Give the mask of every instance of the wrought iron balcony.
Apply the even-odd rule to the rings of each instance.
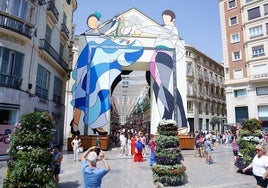
[[[67,72],[68,72],[68,65],[64,60],[56,51],[45,39],[40,39],[40,44],[39,49],[42,50],[46,51],[63,69]]]
[[[0,27],[6,29],[7,29],[22,35],[30,39],[32,38],[32,32],[33,26],[30,25],[20,20],[13,16],[0,11]]]
[[[68,40],[69,38],[69,33],[70,33],[66,25],[65,24],[61,24],[61,32],[63,32],[67,38]]]
[[[20,89],[22,81],[22,78],[16,77],[18,76],[10,75],[9,75],[1,73],[0,76],[0,86],[5,87],[17,89]]]
[[[47,4],[48,2],[47,9],[49,11],[51,11],[57,21],[58,21],[59,17],[59,13],[53,1],[48,1]]]

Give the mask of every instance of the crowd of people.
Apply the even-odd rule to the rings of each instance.
[[[219,134],[217,135],[213,132],[207,132],[209,133],[204,132],[200,132],[196,131],[195,134],[195,150],[194,157],[205,157],[207,165],[208,164],[213,164],[212,156],[213,146],[214,148],[217,144],[221,144],[231,146],[233,150],[234,159],[234,163],[238,155],[239,145],[238,147],[237,140],[237,135],[231,132],[232,131],[227,131],[223,134]]]
[[[80,159],[78,159],[79,149],[82,143],[78,136],[75,136],[71,143],[73,150],[74,160],[80,160],[82,164],[82,169],[84,180],[84,186],[87,187],[90,185],[101,185],[101,179],[110,171],[110,167],[105,159],[104,154],[100,149],[100,141],[98,136],[95,145],[83,153]],[[153,134],[148,135],[141,131],[136,133],[128,132],[130,131],[120,130],[118,138],[118,143],[114,143],[116,147],[120,147],[119,157],[125,156],[132,158],[133,162],[144,162],[144,156],[150,153],[149,160],[149,165],[152,166],[155,162],[155,155],[156,145],[155,138]],[[207,164],[213,164],[213,157],[212,159],[213,148],[220,144],[228,146],[232,148],[233,153],[234,165],[239,153],[239,147],[237,141],[237,134],[231,131],[227,131],[226,133],[217,135],[212,132],[204,133],[206,132],[195,132],[195,148],[194,157],[199,157],[204,158]],[[257,182],[257,188],[268,187],[268,157],[266,154],[267,150],[266,145],[260,144],[256,146],[256,154],[251,164],[250,164],[242,170],[245,174],[248,170],[252,170],[254,176]],[[55,170],[55,178],[58,184],[59,180],[60,166],[63,156],[58,147],[54,147],[53,153],[53,160],[56,167]],[[104,167],[100,168],[97,167],[97,161],[102,161]]]
[[[207,133],[207,134],[203,132],[196,132],[195,141],[195,150],[194,157],[205,157],[205,160],[207,164],[213,164],[212,155],[213,147],[214,147],[218,144],[226,145],[231,147],[233,152],[233,156],[234,164],[238,158],[239,152],[239,146],[237,142],[237,132],[228,131],[223,134],[220,134],[216,136],[213,132]],[[263,142],[259,143],[256,147],[256,153],[252,161],[249,165],[242,169],[242,172],[247,174],[247,171],[251,170],[254,177],[255,177],[257,184],[256,188],[266,188],[268,185],[268,168],[267,143],[265,137],[263,137]]]
[[[154,156],[155,148],[155,144],[153,135],[149,135],[149,136],[140,131],[141,132],[136,133],[128,132],[124,132],[126,131],[122,130],[118,132],[120,132],[119,140],[117,143],[115,140],[115,146],[116,146],[120,147],[120,151],[119,156],[121,157],[123,156],[132,157],[134,162],[143,162],[144,160],[143,158],[146,154],[146,145],[149,144],[148,146],[151,155]],[[152,162],[151,162],[152,164],[154,163]],[[118,142],[118,146],[117,144]]]

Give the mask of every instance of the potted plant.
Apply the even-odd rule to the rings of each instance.
[[[180,148],[179,147],[178,128],[174,120],[164,120],[159,123],[157,130],[159,135],[155,138],[156,143],[156,147],[155,158],[156,163],[152,166],[153,176],[154,182],[159,182],[167,186],[177,186],[182,184],[186,182],[187,176],[185,172],[186,168],[181,162],[183,159]]]

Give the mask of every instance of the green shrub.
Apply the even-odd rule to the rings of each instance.
[[[52,160],[50,150],[50,144],[53,138],[54,124],[51,118],[48,113],[34,112],[35,113],[26,114],[21,117],[20,124],[16,126],[14,133],[12,133],[11,138],[11,143],[9,153],[11,160],[8,164],[7,176],[4,180],[4,188],[27,187],[32,187],[51,188],[56,187],[56,183],[54,177],[54,172],[52,164]]]

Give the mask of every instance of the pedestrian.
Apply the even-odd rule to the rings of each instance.
[[[72,140],[71,144],[73,148],[73,152],[74,158],[73,160],[75,161],[79,159],[78,156],[79,151],[79,147],[80,147],[82,143],[81,144],[81,140],[78,135],[75,135],[75,138]]]
[[[268,178],[267,180],[268,174],[268,156],[266,156],[266,145],[258,144],[256,147],[256,151],[257,153],[253,159],[252,163],[242,170],[244,174],[247,170],[252,169],[253,174],[257,182],[257,184],[256,188],[266,188],[268,184]]]
[[[131,157],[131,134],[128,134],[127,141],[127,149],[128,157]]]
[[[143,162],[143,157],[142,152],[143,148],[141,140],[139,135],[138,134],[137,139],[135,146],[134,163],[135,162]]]
[[[205,149],[206,161],[207,164],[213,164],[212,155],[212,150],[213,152],[212,146],[214,146],[214,145],[211,141],[211,139],[209,135],[206,135],[205,141],[204,144]]]
[[[104,152],[101,151],[99,155],[100,160],[103,162],[103,166],[105,167],[99,168],[98,169],[97,164],[98,158],[97,154],[95,151],[97,147],[96,146],[92,146],[94,147],[91,147],[83,153],[81,157],[82,163],[83,180],[84,188],[101,188],[102,178],[110,171],[110,167],[105,158]],[[88,164],[87,162],[88,160]]]
[[[134,133],[133,132],[131,139],[131,155],[134,156],[135,152],[135,151],[136,137]]]
[[[146,138],[142,132],[140,135],[140,139],[142,143],[143,150],[142,151],[142,155],[145,155],[146,151],[145,153],[146,139]]]
[[[196,148],[194,155],[194,157],[197,157],[197,153],[199,157],[202,157],[201,147],[202,143],[201,136],[202,135],[198,134],[197,135],[195,138],[195,150]]]
[[[122,132],[120,136],[120,156],[124,156],[126,151],[127,139],[124,132]]]
[[[234,163],[236,162],[238,155],[239,148],[236,138],[237,140],[237,136],[235,134],[231,143],[232,149],[233,151]]]
[[[151,167],[155,162],[155,155],[156,145],[155,141],[154,136],[152,133],[150,136],[150,139],[148,143],[148,146],[150,150],[150,163],[149,161]]]
[[[53,148],[52,157],[54,169],[54,174],[56,182],[56,187],[58,187],[59,181],[59,176],[61,169],[61,163],[63,158],[63,154],[60,151],[60,150],[58,146],[54,146]]]

